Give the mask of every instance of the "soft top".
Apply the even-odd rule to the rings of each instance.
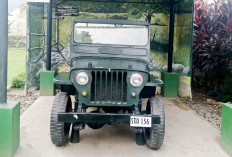
[[[127,20],[111,19],[76,19],[75,18],[74,23],[92,23],[107,24],[117,24],[132,25],[138,25],[149,26],[149,23],[144,21],[139,21]]]

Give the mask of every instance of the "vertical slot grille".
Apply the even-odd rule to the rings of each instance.
[[[110,71],[112,72],[106,71],[92,71],[91,73],[92,77],[91,90],[91,102],[98,102],[117,103],[124,103],[128,100],[126,100],[127,96],[127,85],[126,80],[127,76],[127,72],[115,71]]]

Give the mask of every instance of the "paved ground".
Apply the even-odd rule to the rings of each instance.
[[[21,143],[19,148],[16,153],[15,157],[74,157],[78,156],[83,157],[124,157],[122,156],[129,157],[131,156],[136,157],[176,157],[227,157],[227,155],[220,146],[220,137],[218,131],[214,128],[206,121],[205,121],[193,112],[189,110],[182,104],[174,100],[162,99],[165,105],[166,119],[166,132],[164,144],[161,149],[157,151],[149,149],[145,146],[137,146],[135,143],[134,136],[127,125],[105,126],[104,128],[97,130],[93,130],[86,127],[86,129],[81,131],[81,142],[78,144],[73,144],[69,143],[66,147],[56,147],[51,143],[49,135],[49,125],[51,105],[54,97],[41,97],[21,116]]]

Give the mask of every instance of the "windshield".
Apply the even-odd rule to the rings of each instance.
[[[148,29],[146,26],[132,25],[111,24],[102,24],[82,23],[76,23],[74,29],[74,41],[78,43],[102,44],[125,45],[135,45],[142,46],[147,45],[149,37],[148,34]]]

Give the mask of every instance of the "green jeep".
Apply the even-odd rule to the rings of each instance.
[[[77,19],[74,21],[71,39],[71,52],[70,63],[71,69],[70,73],[59,73],[54,80],[56,87],[59,91],[56,96],[52,108],[50,126],[50,134],[53,145],[62,146],[67,143],[71,124],[72,126],[71,143],[79,143],[79,131],[85,128],[85,125],[93,129],[98,129],[102,127],[106,124],[112,125],[122,123],[129,124],[136,136],[136,143],[139,145],[147,144],[147,146],[153,149],[159,149],[163,144],[165,128],[165,118],[163,106],[159,98],[155,96],[156,87],[162,86],[163,82],[156,76],[149,73],[151,69],[150,50],[150,27],[148,22],[107,19]],[[149,98],[146,107],[142,108],[142,99]],[[73,104],[70,95],[74,95],[75,100]]]

